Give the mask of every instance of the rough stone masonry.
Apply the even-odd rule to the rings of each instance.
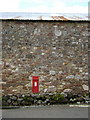
[[[84,21],[85,22],[80,22],[72,21],[74,22],[56,21],[42,21],[20,20],[2,20],[2,84],[2,95],[14,94],[32,94],[31,85],[31,79],[33,75],[37,75],[40,76],[39,86],[40,88],[40,93],[62,93],[60,94],[69,93],[73,93],[82,95],[88,93],[88,23]]]

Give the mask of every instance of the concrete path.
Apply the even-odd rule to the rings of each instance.
[[[70,106],[72,107],[65,105],[59,105],[54,106],[38,106],[40,107],[36,106],[37,107],[33,106],[24,108],[16,109],[9,109],[5,110],[7,109],[2,110],[2,114],[3,118],[88,118],[88,107],[86,106],[87,107],[81,106],[82,107],[78,106],[80,107],[76,106]]]

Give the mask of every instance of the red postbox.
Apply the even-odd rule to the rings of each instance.
[[[32,76],[32,93],[39,93],[39,76]]]

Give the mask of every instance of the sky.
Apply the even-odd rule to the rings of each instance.
[[[0,12],[26,12],[41,13],[88,13],[88,4],[89,0],[0,0]]]

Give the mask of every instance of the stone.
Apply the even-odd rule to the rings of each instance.
[[[38,47],[35,47],[32,49],[37,50]]]
[[[77,104],[80,104],[80,102],[77,102]]]
[[[62,95],[65,97],[67,97],[67,93],[61,92],[61,96]]]
[[[71,89],[64,89],[63,93],[64,92],[65,93],[69,93],[73,90]]]
[[[33,77],[29,76],[29,80],[32,80],[32,78]]]
[[[28,87],[31,87],[31,83],[29,83],[24,86]]]
[[[60,57],[63,57],[63,54],[60,54]]]
[[[41,55],[45,55],[45,53],[41,53]]]
[[[2,89],[0,89],[0,93],[4,92],[4,90]]]
[[[14,89],[11,91],[16,92],[17,92],[17,89]]]
[[[44,89],[44,93],[48,91],[48,89]]]
[[[55,92],[56,91],[56,87],[54,86],[49,86],[48,91],[49,92]]]
[[[55,75],[56,72],[54,71],[50,71],[48,72],[52,75]]]
[[[53,47],[53,50],[56,50],[56,47]]]
[[[40,29],[38,28],[37,27],[34,31],[34,35],[39,35],[40,33]]]
[[[50,78],[51,82],[52,80],[55,81],[56,81],[56,77],[55,76],[51,76]],[[50,81],[49,83],[51,83]]]
[[[79,75],[75,75],[75,79],[81,79],[83,78]]]
[[[56,36],[61,36],[62,34],[61,30],[54,29],[56,30],[54,31]]]
[[[17,100],[17,96],[16,95],[12,95],[11,99],[13,100]]]
[[[25,97],[24,93],[22,96],[23,97]]]
[[[63,72],[64,71],[59,71],[59,74],[62,74]]]
[[[11,99],[8,99],[7,102],[8,103],[10,104],[11,103]]]
[[[76,102],[76,98],[72,99],[71,97],[70,102],[72,103]]]
[[[6,84],[6,82],[0,81],[0,84]]]
[[[76,76],[73,75],[69,75],[71,76],[67,76],[66,79],[72,79]]]
[[[62,85],[65,85],[67,83],[63,82],[62,81]]]
[[[83,84],[82,86],[84,90],[88,91],[89,89],[89,87],[87,85]]]
[[[24,25],[20,25],[20,28],[25,28],[25,26]],[[14,37],[14,36],[13,35],[13,37]]]
[[[13,70],[15,67],[14,65],[10,65],[10,66]]]
[[[18,66],[15,70],[12,70],[12,72],[18,72],[19,70]]]

